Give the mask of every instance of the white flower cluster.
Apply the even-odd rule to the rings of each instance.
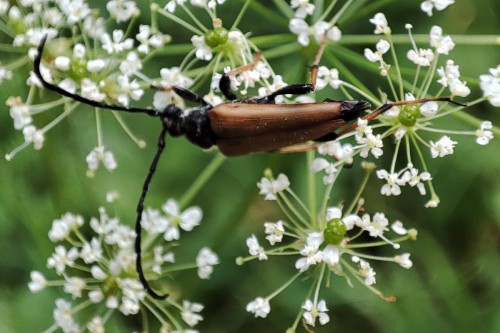
[[[60,281],[51,281],[46,279],[42,273],[35,271],[31,272],[31,281],[28,285],[31,292],[39,292],[49,286],[63,286],[64,291],[80,304],[75,305],[63,299],[57,299],[54,314],[55,325],[65,332],[74,332],[82,330],[74,316],[83,309],[103,304],[111,313],[116,310],[125,316],[137,314],[148,297],[136,273],[135,233],[131,228],[120,223],[119,218],[110,218],[102,207],[99,218],[92,218],[89,224],[95,235],[89,240],[81,234],[84,220],[81,216],[66,212],[60,219],[54,220],[49,236],[50,240],[56,243],[67,242],[70,247],[61,244],[56,246],[55,251],[47,261],[47,267],[54,269],[57,275],[64,279]],[[175,200],[169,200],[163,206],[163,210],[167,215],[163,216],[157,211],[150,209],[144,215],[144,228],[151,238],[162,232],[168,240],[178,239],[178,226],[189,231],[201,221],[201,211],[196,207],[192,207],[181,213]],[[144,267],[152,267],[152,271],[161,276],[161,266],[167,262],[174,265],[168,272],[176,271],[174,254],[160,246],[156,246],[153,251],[154,257],[145,257]],[[205,246],[198,254],[193,268],[198,268],[198,274],[201,279],[208,279],[213,271],[213,266],[219,263],[217,255]],[[201,304],[184,301],[183,306],[179,305],[180,315],[186,324],[192,328],[203,318],[198,313],[204,308]],[[87,321],[87,328],[92,332],[104,332],[104,323],[98,314]],[[167,306],[174,301],[169,301],[161,311],[173,315]]]

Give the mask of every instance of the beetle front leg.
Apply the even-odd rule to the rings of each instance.
[[[238,67],[228,72],[223,74],[219,82],[219,89],[225,97],[229,100],[233,101],[238,99],[234,92],[232,91],[231,87],[230,76],[238,74],[248,70],[252,70],[257,64],[261,58],[261,52],[256,52],[254,59],[251,63]]]

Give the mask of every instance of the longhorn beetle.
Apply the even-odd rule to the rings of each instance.
[[[310,72],[311,84],[294,84],[286,86],[264,97],[243,99],[238,99],[230,87],[230,76],[251,68],[259,59],[248,65],[242,66],[222,75],[219,85],[220,91],[230,101],[216,106],[211,105],[195,93],[175,85],[170,88],[182,98],[200,104],[199,108],[184,112],[173,104],[168,105],[161,111],[150,108],[127,107],[91,100],[65,90],[54,84],[47,82],[41,74],[40,65],[47,35],[40,40],[34,63],[34,71],[44,88],[91,106],[123,112],[139,113],[160,119],[162,127],[157,143],[157,149],[144,182],[136,211],[135,233],[136,270],[142,285],[153,298],[161,300],[167,298],[167,294],[158,294],[151,288],[142,270],[141,242],[141,222],[145,199],[159,160],[165,146],[165,137],[167,133],[174,137],[183,135],[194,144],[205,149],[216,145],[225,156],[235,156],[258,152],[296,152],[314,149],[316,145],[304,144],[308,141],[331,141],[357,127],[355,123],[337,135],[335,131],[359,117],[361,113],[370,109],[371,105],[366,101],[326,99],[322,102],[299,104],[275,104],[275,97],[282,95],[293,95],[306,94],[314,91],[319,62],[326,44],[326,37],[321,44]],[[421,103],[429,101],[446,101],[461,105],[446,97],[388,103],[384,104],[363,118],[371,120],[394,106]]]

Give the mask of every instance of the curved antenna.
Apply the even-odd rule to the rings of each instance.
[[[159,300],[163,300],[167,298],[169,294],[157,294],[150,286],[144,275],[142,267],[141,241],[142,227],[141,222],[144,209],[144,204],[151,180],[155,172],[161,154],[165,146],[165,138],[167,131],[167,126],[163,124],[162,130],[158,138],[157,145],[157,150],[154,157],[143,185],[141,196],[136,209],[137,215],[135,227],[136,237],[135,241],[136,263],[136,270],[139,276],[139,278],[143,286],[151,297]]]
[[[58,86],[48,82],[44,79],[41,73],[40,68],[41,60],[43,51],[47,38],[47,34],[43,36],[37,49],[37,54],[34,60],[34,72],[42,84],[46,89],[51,90],[61,95],[65,96],[82,103],[90,105],[95,107],[109,109],[116,111],[128,112],[133,113],[144,113],[150,116],[154,117],[158,117],[160,113],[157,110],[148,108],[126,107],[118,105],[112,104],[107,104],[92,100],[86,98],[76,94],[71,93],[63,89]]]

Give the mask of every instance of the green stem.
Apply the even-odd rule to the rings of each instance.
[[[179,201],[179,205],[183,210],[193,198],[196,195],[209,179],[217,170],[222,164],[226,157],[220,153],[217,154],[210,163],[203,171],[193,183],[190,188],[186,191]]]

